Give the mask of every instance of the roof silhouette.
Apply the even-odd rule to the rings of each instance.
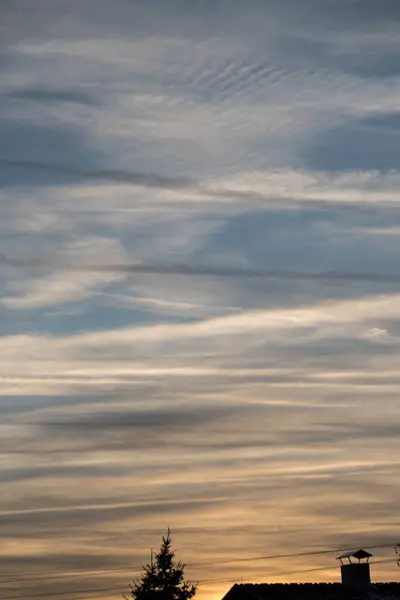
[[[279,583],[275,584],[235,584],[224,597],[223,600],[400,600],[400,583],[393,582],[372,584],[366,587],[353,586],[340,583],[295,583],[283,584]]]

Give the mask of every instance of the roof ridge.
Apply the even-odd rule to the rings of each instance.
[[[248,583],[238,583],[235,585],[242,586],[319,586],[323,585],[334,586],[342,586],[347,587],[340,582],[273,582],[267,583],[269,582],[260,583],[250,582]]]
[[[329,588],[333,589],[336,588],[346,590],[357,589],[357,586],[349,584],[344,584],[340,582],[289,582],[283,583],[279,582],[271,583],[237,583],[233,586],[243,589],[276,589],[283,588],[287,589],[292,588],[314,588],[312,589],[321,588]],[[370,587],[371,593],[375,587],[375,589],[382,589],[387,588],[387,592],[391,588],[395,587],[400,589],[400,582],[393,581],[391,582],[371,582]]]

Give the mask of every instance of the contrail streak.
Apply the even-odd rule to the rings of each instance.
[[[244,269],[226,266],[209,266],[165,263],[155,264],[131,263],[98,264],[94,263],[88,264],[64,263],[59,264],[43,259],[27,259],[11,258],[0,254],[0,265],[7,266],[12,268],[33,269],[52,268],[61,271],[86,272],[109,272],[144,275],[165,275],[232,278],[250,278],[311,281],[315,280],[361,282],[394,283],[400,283],[400,274],[391,274],[364,272],[328,271],[310,272],[304,272],[275,269]]]

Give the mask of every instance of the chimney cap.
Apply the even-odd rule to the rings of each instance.
[[[373,556],[373,555],[366,551],[362,549],[357,550],[359,551],[349,551],[344,553],[338,557],[337,556],[337,560],[348,559],[355,558],[359,560],[366,558],[368,559]]]

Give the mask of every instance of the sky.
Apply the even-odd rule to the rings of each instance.
[[[60,593],[68,600],[93,596],[119,599],[168,527],[189,579],[201,581],[198,598],[219,600],[234,581],[337,581],[340,576],[335,553],[266,560],[243,560],[264,556],[356,547],[371,549],[377,561],[396,558],[391,545],[399,541],[400,327],[400,268],[398,258],[400,227],[400,3],[396,0],[194,0],[2,0],[0,7],[0,527],[1,599]],[[374,580],[399,580],[394,560],[373,566]]]

